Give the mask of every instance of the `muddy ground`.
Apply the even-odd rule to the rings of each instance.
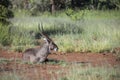
[[[84,67],[91,65],[95,67],[100,66],[106,65],[111,66],[116,66],[116,65],[120,66],[120,61],[114,54],[110,53],[71,53],[63,54],[59,53],[55,54],[50,54],[48,57],[48,61],[46,63],[40,64],[30,64],[22,63],[21,58],[22,60],[22,53],[13,52],[2,50],[0,50],[0,60],[1,58],[0,67],[0,75],[5,75],[7,73],[12,73],[17,72],[15,73],[21,76],[22,76],[23,80],[51,80],[51,76],[52,77],[56,80],[58,76],[63,76],[67,71],[71,65],[76,64],[80,64]],[[28,77],[27,78],[27,79],[24,78]]]

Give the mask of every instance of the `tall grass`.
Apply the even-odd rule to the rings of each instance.
[[[9,34],[10,30],[10,26],[5,25],[1,23],[0,24],[0,45],[2,46],[6,46],[11,44],[11,40],[12,40],[10,36],[10,32]]]
[[[58,12],[55,16],[53,15],[48,17],[44,16],[44,14],[38,17],[17,17],[13,19],[11,19],[11,21],[15,27],[21,30],[20,32],[23,34],[20,39],[19,37],[21,36],[17,35],[14,38],[13,44],[17,44],[18,46],[20,42],[23,47],[25,45],[29,44],[31,46],[35,39],[32,39],[28,32],[31,31],[35,31],[33,32],[37,33],[39,32],[38,28],[38,24],[42,24],[44,28],[46,34],[47,34],[51,37],[52,37],[59,47],[59,51],[64,52],[89,52],[87,51],[94,52],[100,52],[108,50],[110,50],[116,47],[120,47],[120,17],[119,13],[120,11],[89,11],[89,10],[73,12],[70,10],[63,12],[58,14]],[[16,32],[14,33],[18,33],[20,31]],[[68,13],[69,15],[69,16],[67,15]],[[21,43],[20,41],[21,41],[23,42]],[[17,45],[13,45],[15,46]]]
[[[29,47],[34,46],[35,41],[35,37],[34,39],[29,33],[29,30],[23,27],[22,28],[18,26],[18,27],[13,26],[11,30],[11,35],[12,41],[10,50],[11,49],[12,50],[19,51],[19,52],[23,51],[27,48],[31,48]]]

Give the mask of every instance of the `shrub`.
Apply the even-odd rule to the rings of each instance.
[[[13,17],[13,13],[12,12],[9,8],[9,7],[11,4],[9,0],[1,0],[0,5],[0,22],[7,24],[5,23],[7,22],[8,23],[7,19]]]
[[[9,30],[10,32],[10,27],[2,24],[0,24],[0,44],[4,46],[10,45],[12,40],[10,36]]]

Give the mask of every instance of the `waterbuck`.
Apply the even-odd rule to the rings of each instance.
[[[58,50],[58,46],[54,43],[52,39],[48,37],[45,33],[42,32],[44,31],[40,32],[41,34],[44,38],[45,42],[42,46],[41,48],[30,48],[24,51],[23,56],[23,61],[28,62],[34,63],[38,63],[45,62],[46,61],[48,56],[51,52],[52,51],[57,51]]]

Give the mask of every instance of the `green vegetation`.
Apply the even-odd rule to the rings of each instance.
[[[1,46],[5,46],[10,45],[12,40],[10,36],[11,36],[9,32],[10,28],[10,27],[6,25],[0,24],[0,44]]]
[[[119,12],[120,14],[119,5],[119,1],[117,0],[114,1],[110,0],[97,0],[97,2],[94,1],[96,0],[89,0],[88,2],[82,1],[80,2],[84,3],[84,6],[80,5],[79,0],[75,0],[67,1],[58,0],[52,4],[47,0],[46,1],[40,0],[41,1],[35,0],[31,0],[27,2],[23,0],[19,1],[13,0],[2,0],[4,4],[0,4],[0,7],[5,7],[5,9],[1,8],[1,14],[2,22],[4,18],[5,20],[10,22],[11,24],[7,25],[3,25],[3,23],[0,23],[0,46],[2,47],[10,46],[10,49],[15,51],[19,51],[19,52],[23,51],[27,48],[33,47],[39,45],[37,44],[41,44],[41,42],[39,42],[38,38],[41,39],[41,36],[39,35],[38,24],[40,24],[44,27],[45,33],[52,37],[55,42],[59,47],[59,51],[62,52],[97,52],[110,51],[117,47],[120,47],[120,30],[119,32],[120,26],[120,17]],[[11,20],[10,15],[7,15],[9,10],[9,9],[13,11],[15,17]],[[50,9],[50,4],[51,6],[55,6],[57,7],[54,14],[51,14]],[[94,7],[90,9],[89,10],[90,5]],[[106,9],[99,9],[100,7],[104,8]],[[10,4],[7,7],[6,4]],[[107,8],[111,7],[112,8],[108,9]],[[112,10],[110,9],[115,8]],[[9,14],[13,15],[12,13]],[[105,3],[104,4],[104,5],[101,4]],[[20,3],[19,5],[17,4]],[[39,5],[42,4],[41,6]],[[58,7],[61,6],[63,7]]]
[[[0,47],[5,46],[6,46],[10,45],[12,40],[10,32],[10,27],[11,29],[10,25],[9,27],[10,21],[8,21],[8,19],[13,17],[13,13],[12,12],[9,8],[9,7],[11,4],[9,0],[1,0],[0,5]]]
[[[45,33],[52,38],[54,42],[58,45],[59,49],[59,52],[63,52],[67,53],[72,52],[103,52],[105,51],[117,53],[118,59],[115,60],[120,60],[120,51],[118,51],[120,46],[120,0],[1,0],[0,7],[0,48],[6,48],[14,51],[23,52],[25,49],[41,45],[42,43],[42,39],[40,34],[39,33],[38,25],[43,26],[44,30]],[[59,71],[55,71],[56,74],[61,74],[67,73],[63,76],[58,76],[60,80],[79,80],[77,79],[84,80],[120,80],[120,70],[119,66],[113,67],[109,66],[97,67],[86,66],[77,64],[74,64],[70,63],[70,65],[67,63],[63,61],[52,61],[52,60],[47,62],[47,65],[55,65],[63,67],[67,67],[67,72],[63,69]],[[1,65],[5,65],[8,64],[14,60],[15,59],[7,59],[1,58],[0,61],[0,72],[1,70],[0,80],[29,80],[26,73],[25,75],[24,73],[25,69],[21,71],[22,75],[18,75],[21,74],[15,69],[15,65],[13,65],[13,66],[15,70],[9,71],[5,71],[3,66]],[[21,60],[17,59],[16,60],[15,64],[19,64],[20,69],[22,64]],[[42,77],[37,75],[37,71],[35,69],[35,75],[34,77],[42,79]],[[32,65],[28,65],[32,63],[30,63],[26,64],[33,68],[35,65],[39,65],[38,64]],[[55,77],[51,77],[51,80],[56,80]],[[47,68],[48,72],[54,72],[48,69]]]
[[[32,47],[30,46],[34,45],[34,38],[31,36],[30,35],[28,31],[23,27],[22,28],[18,27],[12,27],[11,30],[11,36],[12,40],[11,47],[12,45],[11,49],[17,51],[21,52],[22,51],[26,49],[27,48]]]
[[[108,67],[110,68],[106,67],[95,67],[97,68],[92,67],[88,67],[84,68],[80,67],[77,66],[79,65],[75,66],[75,65],[71,67],[73,68],[70,68],[65,77],[59,79],[62,80],[89,80],[87,79],[92,80],[119,80],[120,79],[120,75],[119,77],[120,74],[119,69],[118,67],[114,68]]]
[[[13,17],[13,13],[12,12],[9,8],[9,7],[11,4],[12,3],[8,0],[1,0],[0,7],[0,25],[1,23],[8,24],[9,23],[8,18],[9,18]]]
[[[36,41],[35,36],[30,35],[29,31],[33,31],[34,35],[35,34],[39,33],[38,26],[38,24],[42,24],[43,28],[44,26],[45,33],[52,37],[55,42],[59,47],[59,51],[64,52],[98,52],[109,51],[115,48],[120,46],[120,30],[119,32],[120,26],[120,17],[119,13],[120,11],[99,11],[89,10],[85,10],[74,12],[73,11],[73,10],[68,9],[67,11],[56,13],[56,15],[51,15],[44,14],[39,17],[17,17],[13,19],[11,19],[11,21],[14,27],[13,28],[12,34],[13,32],[12,39],[13,39],[11,48],[14,50],[22,51],[27,48],[30,47],[32,47],[36,45]],[[70,16],[66,15],[69,14]]]
[[[71,68],[70,65],[68,69],[67,67],[68,70],[63,69],[61,70],[62,69],[58,70],[53,70],[47,69],[47,71],[48,73],[53,72],[54,72],[54,75],[55,73],[58,77],[57,79],[55,78],[57,77],[53,76],[48,79],[54,80],[88,80],[88,79],[91,80],[119,80],[120,78],[120,68],[116,66],[117,67],[90,67],[92,66],[85,67],[81,67],[83,66],[76,64],[78,65],[71,65]],[[1,73],[0,78],[0,80],[22,80],[37,79],[35,80],[43,79],[42,74],[41,76],[37,76],[40,75],[38,70],[37,72],[35,68],[33,71],[33,73],[36,73],[31,76],[33,77],[28,77],[28,74],[23,73],[26,71],[29,71],[25,69],[25,70],[20,71],[20,72],[15,70],[12,72],[5,72]],[[65,75],[60,75],[63,74]]]

